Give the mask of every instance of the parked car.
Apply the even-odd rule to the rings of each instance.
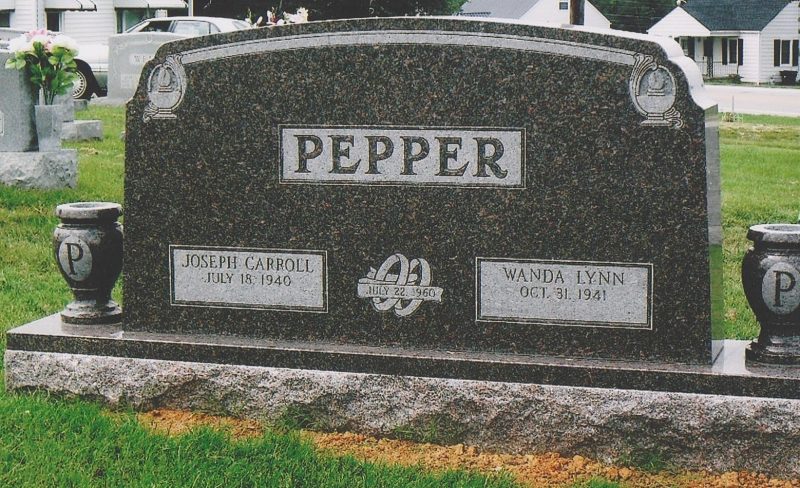
[[[126,33],[145,32],[165,32],[192,37],[241,30],[245,30],[251,28],[250,24],[244,21],[235,19],[212,17],[188,16],[182,17],[173,17],[153,18],[145,20],[127,30]]]
[[[145,20],[127,30],[126,33],[145,32],[167,32],[188,37],[192,37],[248,29],[252,26],[244,21],[235,19],[212,17],[183,16],[181,17],[171,17],[153,18]],[[76,62],[78,67],[77,76],[73,89],[73,97],[79,99],[89,99],[94,94],[105,96],[107,92],[109,57],[108,44],[87,44],[79,42],[79,52]],[[4,47],[11,38],[24,34],[24,30],[1,28],[0,33],[0,50]]]
[[[124,33],[154,32],[166,32],[187,37],[193,37],[247,29],[252,28],[250,24],[242,20],[214,17],[182,16],[180,17],[164,17],[147,19],[129,29]],[[95,93],[99,96],[107,95],[108,69],[108,45],[81,45],[78,62],[78,77],[73,88],[73,98],[88,99]]]
[[[147,19],[128,29],[125,33],[154,32],[166,32],[189,37],[193,37],[248,29],[252,26],[243,20],[215,17],[189,16],[181,16],[177,17],[164,17]],[[73,98],[90,98],[94,92],[103,97],[107,92],[108,60],[108,46],[104,45],[102,49],[94,49],[100,46],[91,46],[86,55],[88,63],[79,64],[79,74],[73,92]],[[83,47],[79,56],[84,57]]]
[[[77,72],[77,76],[73,86],[72,97],[78,99],[89,99],[95,93],[99,96],[105,96],[107,91],[108,63],[109,54],[107,45],[86,44],[79,44],[79,51],[76,63],[78,68]]]

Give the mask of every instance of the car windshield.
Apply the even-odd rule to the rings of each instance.
[[[170,32],[190,36],[195,36],[213,34],[223,31],[236,30],[245,30],[252,27],[245,21],[233,19],[217,19],[217,26],[205,20],[195,18],[177,19],[173,18],[165,19],[155,19],[151,18],[142,21],[127,29],[125,33],[146,32]]]
[[[178,34],[192,36],[198,36],[207,35],[214,32],[218,32],[218,29],[212,27],[208,22],[202,21],[176,21],[173,29],[173,33]]]
[[[136,32],[169,32],[171,21],[169,20],[159,20],[149,19],[135,25],[126,31],[127,33]]]

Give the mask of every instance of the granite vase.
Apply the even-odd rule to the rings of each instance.
[[[39,152],[56,151],[61,149],[61,136],[63,120],[63,107],[60,105],[35,105],[35,122],[38,141]]]
[[[746,354],[749,361],[779,364],[791,364],[800,365],[800,224],[764,224],[750,227],[747,237],[755,243],[744,256],[742,268],[742,280],[746,297],[761,327],[759,338],[748,346]]]
[[[111,298],[111,290],[122,269],[123,234],[121,225],[116,220],[121,214],[121,206],[115,203],[97,202],[82,202],[59,205],[55,211],[61,222],[54,231],[53,242],[55,257],[62,275],[71,289],[75,298],[61,313],[62,323],[81,325],[106,324],[120,322],[122,317],[122,310]]]

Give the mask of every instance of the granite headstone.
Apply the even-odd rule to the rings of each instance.
[[[0,69],[0,85],[5,96],[0,97],[0,151],[5,152],[34,150],[36,146],[36,135],[34,123],[34,109],[35,99],[30,85],[21,73],[15,70]],[[0,68],[5,65],[6,60],[13,56],[9,51],[0,51]]]
[[[720,213],[716,115],[708,101],[695,99],[685,71],[695,72],[672,42],[512,25],[427,20],[401,20],[387,33],[366,22],[331,33],[327,24],[239,33],[222,46],[216,40],[192,39],[168,44],[147,67],[136,96],[128,106],[128,134],[126,176],[126,328],[145,331],[233,334],[283,340],[336,342],[368,346],[710,363],[719,301]]]
[[[70,92],[61,95],[56,97],[56,103],[63,105],[63,122],[61,136],[61,140],[74,141],[101,140],[103,136],[102,123],[100,120],[75,120],[76,106],[75,101]]]
[[[73,149],[64,150],[39,152],[35,121],[36,94],[23,71],[3,69],[6,60],[12,56],[10,52],[0,50],[0,87],[5,95],[0,98],[0,183],[26,188],[55,188],[74,187],[77,182],[77,151]]]
[[[55,96],[54,103],[59,104],[63,106],[63,121],[65,125],[71,123],[75,121],[75,115],[76,111],[71,93],[70,92]]]
[[[138,85],[142,70],[146,62],[153,58],[158,48],[166,42],[185,38],[185,36],[162,32],[144,32],[140,33],[121,34],[109,37],[109,49],[108,100],[125,102],[132,97]]]

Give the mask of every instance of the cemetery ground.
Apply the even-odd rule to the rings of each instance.
[[[616,466],[606,466],[585,458],[550,454],[522,456],[495,455],[459,445],[447,447],[397,440],[378,440],[347,433],[322,434],[297,430],[304,427],[324,427],[296,412],[287,412],[280,424],[264,427],[261,423],[166,411],[143,414],[110,410],[87,402],[52,398],[43,394],[7,394],[0,379],[0,486],[477,486],[800,486],[800,481],[772,480],[765,474],[680,472],[655,453],[620,460]],[[103,120],[105,135],[103,141],[67,144],[79,150],[80,169],[77,189],[37,191],[0,187],[0,344],[0,359],[5,349],[5,331],[60,310],[71,297],[53,261],[50,240],[57,221],[53,211],[59,203],[82,201],[123,201],[124,143],[119,136],[125,123],[123,107],[91,107],[77,117]],[[726,338],[752,339],[759,331],[739,283],[741,258],[749,245],[745,232],[750,225],[767,222],[796,222],[800,209],[800,119],[745,115],[741,121],[721,125]],[[397,432],[399,438],[447,443],[447,433],[432,428],[426,432]],[[174,435],[199,425],[213,428],[192,429],[188,434]],[[114,297],[123,302],[118,284]]]

